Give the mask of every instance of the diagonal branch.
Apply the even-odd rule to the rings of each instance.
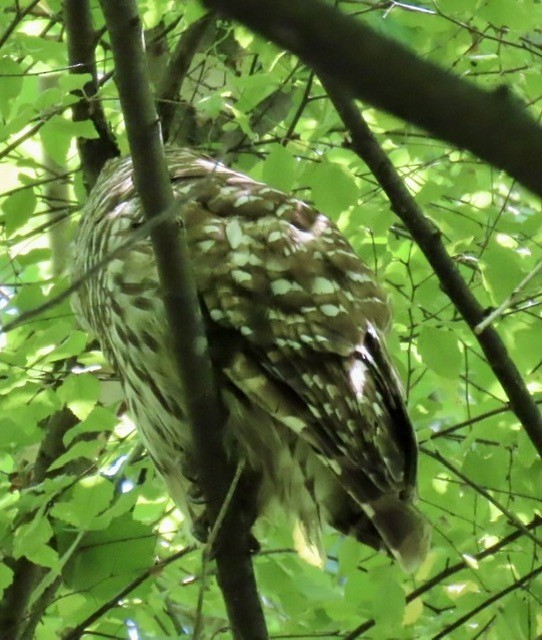
[[[194,547],[187,547],[177,552],[162,560],[157,561],[155,564],[148,568],[112,597],[101,605],[89,615],[79,624],[62,635],[62,640],[79,640],[89,626],[97,621],[110,610],[117,606],[119,602],[125,598],[149,578],[166,567],[179,559],[184,557],[194,551]]]
[[[510,593],[521,588],[528,582],[533,580],[542,573],[542,566],[540,566],[517,580],[507,587],[494,594],[446,627],[432,638],[432,640],[440,640],[447,636],[455,630],[463,626],[470,619],[485,609],[489,608],[496,602]]]
[[[151,230],[151,238],[156,258],[162,294],[172,341],[173,356],[185,395],[187,415],[195,448],[198,473],[212,521],[216,521],[235,473],[226,457],[222,439],[224,416],[212,368],[184,233],[173,220],[165,220]],[[141,22],[135,0],[100,0],[112,44],[117,84],[134,165],[134,180],[147,219],[151,219],[175,204],[160,134],[160,128],[145,62]],[[249,524],[242,510],[237,507],[235,495],[217,536],[215,550],[219,584],[223,593],[234,635],[237,639],[265,640],[267,633],[255,581],[250,554]]]
[[[476,337],[494,374],[507,394],[511,408],[522,424],[538,453],[542,457],[542,415],[525,382],[496,330],[491,326],[476,334],[476,328],[484,317],[484,310],[475,297],[447,252],[438,229],[424,214],[401,180],[393,165],[378,143],[353,100],[334,82],[325,77],[321,80],[352,138],[352,148],[368,166],[386,194],[394,211],[409,231],[435,272],[442,287]]]
[[[463,560],[452,565],[451,564],[428,580],[424,584],[410,592],[406,598],[406,602],[409,603],[429,592],[438,585],[443,583],[446,579],[468,567],[467,561]],[[471,556],[476,560],[480,561],[486,558],[494,555],[519,538],[523,535],[522,531],[516,530],[494,544]],[[366,621],[344,636],[343,640],[356,640],[376,625],[374,618]],[[542,518],[536,515],[533,520],[525,526],[528,531],[535,529],[542,525]]]
[[[525,535],[531,539],[538,547],[542,547],[542,540],[530,531],[525,524],[499,501],[484,487],[474,482],[459,470],[456,466],[452,464],[443,456],[439,453],[431,450],[426,447],[421,447],[420,450],[430,457],[436,460],[460,479],[466,485],[470,487],[492,504],[504,515],[507,517],[508,521],[512,524]]]
[[[503,86],[492,92],[485,91],[420,58],[404,46],[375,32],[360,21],[344,14],[322,0],[275,0],[269,3],[258,0],[205,0],[205,5],[225,14],[297,55],[318,73],[331,75],[350,94],[427,130],[436,136],[471,152],[495,166],[503,169],[535,193],[542,196],[542,128],[527,114],[524,106]]]
[[[542,260],[535,267],[514,289],[510,295],[493,311],[481,322],[475,327],[475,334],[481,334],[490,325],[503,315],[506,310],[516,304],[520,295],[525,287],[542,272]]]

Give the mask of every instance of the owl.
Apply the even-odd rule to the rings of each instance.
[[[428,554],[429,526],[416,507],[417,441],[408,416],[398,375],[386,347],[385,336],[391,321],[387,296],[334,223],[309,205],[188,149],[168,148],[166,154],[173,191],[179,203],[179,222],[184,229],[219,391],[226,414],[224,444],[231,461],[244,463],[246,507],[253,521],[277,504],[311,547],[320,548],[320,532],[325,524],[370,546],[392,555],[406,571],[414,571]],[[205,540],[208,530],[204,497],[200,489],[183,390],[177,378],[153,250],[149,238],[137,233],[145,219],[134,184],[131,158],[125,157],[108,162],[83,209],[77,236],[72,276],[84,279],[72,302],[80,323],[99,340],[104,353],[119,376],[133,421],[172,498],[191,520],[196,536]],[[111,259],[99,269],[93,268],[110,255]]]

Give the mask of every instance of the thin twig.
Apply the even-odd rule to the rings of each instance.
[[[116,249],[97,262],[80,277],[72,281],[71,285],[57,295],[46,302],[34,308],[22,313],[13,320],[5,324],[1,329],[4,334],[30,321],[57,306],[67,299],[73,294],[87,281],[106,267],[109,263],[122,255],[125,251],[138,242],[148,236],[152,229],[166,220],[174,218],[176,216],[185,198],[180,198],[175,201],[173,206],[151,220],[147,220],[132,233],[130,238],[117,247]]]
[[[180,37],[168,63],[166,71],[158,89],[156,98],[157,102],[157,109],[162,125],[162,133],[164,141],[168,141],[172,122],[174,118],[178,97],[192,61],[204,36],[214,17],[214,13],[208,13],[192,24]]]
[[[409,593],[406,598],[406,602],[410,603],[424,594],[431,591],[446,579],[468,567],[466,560],[463,560],[445,568],[422,585]],[[496,543],[484,549],[480,552],[472,556],[477,562],[496,554],[506,546],[523,536],[523,531],[516,530]],[[376,625],[374,618],[366,621],[354,629],[343,638],[343,640],[355,640],[360,637],[367,631]],[[535,529],[542,525],[542,517],[536,516],[531,522],[526,525],[528,530]]]
[[[497,508],[501,513],[507,517],[510,523],[520,530],[535,543],[538,547],[542,547],[542,540],[532,533],[520,519],[508,509],[488,491],[483,487],[469,478],[453,465],[443,456],[439,452],[433,451],[425,447],[419,447],[422,452],[436,460],[487,500]]]
[[[170,564],[194,551],[195,547],[191,546],[183,549],[162,560],[160,560],[144,571],[121,590],[92,613],[78,625],[62,636],[62,640],[78,640],[84,633],[88,627],[99,619],[106,613],[117,605],[121,600],[125,598],[145,581],[150,577],[158,573]]]
[[[12,21],[7,27],[4,32],[0,37],[0,48],[3,47],[19,25],[22,20],[39,4],[41,0],[32,0],[24,9],[15,12],[15,15]]]
[[[193,634],[193,640],[197,640],[201,632],[202,614],[203,610],[204,594],[206,587],[206,581],[208,565],[214,551],[214,547],[216,539],[228,510],[230,508],[234,494],[245,468],[245,460],[241,460],[237,466],[236,472],[224,501],[224,502],[209,534],[205,549],[202,555],[201,577],[196,612]]]
[[[478,335],[480,334],[497,319],[502,316],[505,311],[516,303],[523,290],[538,274],[542,272],[542,260],[533,269],[515,288],[511,294],[493,311],[482,321],[474,328],[474,333]]]
[[[462,616],[433,637],[432,640],[440,640],[448,635],[453,631],[463,626],[469,620],[477,614],[486,609],[505,596],[514,591],[521,588],[528,582],[532,580],[542,573],[542,565],[535,569],[516,581],[512,584],[491,596]]]
[[[505,405],[472,417],[449,427],[442,429],[433,433],[427,438],[419,441],[422,444],[428,441],[448,436],[459,430],[498,415],[510,412],[511,410],[509,403]],[[542,405],[542,400],[535,400],[537,405]]]

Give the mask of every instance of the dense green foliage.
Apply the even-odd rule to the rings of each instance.
[[[541,461],[513,412],[475,338],[445,294],[423,255],[395,216],[372,175],[349,147],[349,137],[317,78],[295,58],[238,26],[216,21],[208,30],[191,62],[171,130],[171,139],[223,158],[251,176],[310,201],[338,223],[362,258],[377,271],[392,297],[395,318],[390,346],[403,377],[410,410],[422,448],[419,475],[420,507],[434,525],[432,552],[416,575],[408,578],[390,560],[332,532],[327,537],[328,562],[323,570],[309,565],[296,554],[291,532],[277,513],[259,525],[257,535],[263,547],[254,562],[271,635],[283,637],[472,638],[532,640],[542,635],[542,590],[538,522],[541,506]],[[100,617],[88,619],[88,637],[149,639],[190,635],[198,618],[203,620],[202,638],[229,637],[223,602],[211,574],[201,580],[201,552],[192,549],[182,515],[174,508],[143,450],[124,409],[118,387],[97,349],[76,326],[67,299],[0,335],[0,592],[18,584],[18,634],[45,640],[62,637],[103,607]],[[0,0],[0,303],[3,324],[57,297],[68,285],[63,269],[69,258],[68,240],[86,196],[74,139],[97,137],[91,121],[72,122],[70,107],[89,76],[69,74],[61,1],[18,3]],[[497,170],[384,113],[361,104],[364,115],[419,205],[441,231],[449,253],[482,306],[499,306],[542,260],[542,221],[539,202]],[[537,119],[540,115],[542,6],[533,0],[442,0],[404,5],[386,2],[343,2],[341,8],[445,68],[487,89],[507,84]],[[542,400],[542,325],[540,311],[542,278],[538,275],[524,286],[495,324],[535,398]],[[139,3],[150,41],[174,49],[179,36],[204,13],[196,1],[149,0]],[[100,32],[96,55],[101,82],[99,97],[122,151],[127,151],[106,34]],[[163,46],[151,47],[152,76],[157,87],[166,64]],[[101,30],[104,22],[97,5],[93,4],[94,27]],[[23,575],[32,576],[25,593],[21,586]]]

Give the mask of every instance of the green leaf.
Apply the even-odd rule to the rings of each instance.
[[[523,272],[521,264],[521,256],[512,249],[499,246],[492,246],[485,253],[481,264],[484,280],[495,304],[500,304],[505,298],[511,294],[514,289],[521,281],[525,275]]]
[[[10,392],[8,396],[2,399],[0,411],[0,427],[0,443],[7,445],[9,450],[13,447],[18,448],[30,445],[40,441],[40,431],[37,426],[37,421],[34,412],[28,402],[28,393],[30,393],[35,389],[24,389],[18,388]]]
[[[7,587],[8,587],[12,584],[14,573],[12,569],[3,563],[0,563],[0,598],[3,593]]]
[[[94,528],[95,522],[95,518],[108,508],[114,495],[114,485],[109,479],[98,476],[93,476],[82,480],[74,487],[71,500],[55,504],[52,509],[52,514],[56,517],[82,530],[90,530]]]
[[[470,449],[465,457],[462,470],[467,477],[475,483],[485,487],[495,487],[499,486],[503,471],[506,467],[509,459],[506,450],[500,449],[481,451]]]
[[[74,331],[72,330],[60,343],[56,345],[49,359],[52,362],[60,360],[65,360],[73,356],[76,356],[80,354],[84,351],[87,341],[87,333],[80,331]]]
[[[446,14],[462,14],[466,12],[472,15],[477,11],[481,0],[439,0],[439,8]]]
[[[372,613],[376,623],[386,629],[401,625],[405,611],[406,601],[405,593],[398,581],[397,570],[394,568],[382,568],[377,571],[372,572],[371,588],[372,608]]]
[[[44,147],[48,155],[57,163],[61,165],[65,164],[68,150],[74,137],[80,137],[90,139],[94,139],[98,138],[98,134],[92,121],[88,120],[74,122],[61,116],[52,116],[40,130],[40,136]]]
[[[69,430],[63,438],[64,445],[68,446],[72,443],[74,439],[84,433],[100,433],[106,431],[111,431],[119,421],[115,413],[107,408],[97,405],[91,411],[87,417]]]
[[[92,81],[92,77],[91,74],[84,73],[86,74],[73,74],[61,75],[58,79],[58,87],[64,94],[72,91],[84,88],[87,83]]]
[[[61,116],[57,115],[49,119],[40,130],[40,137],[44,148],[46,152],[57,164],[61,165],[65,164],[66,158],[73,136],[70,131],[74,124],[67,121]]]
[[[457,339],[452,332],[447,330],[433,327],[424,326],[420,332],[417,344],[418,351],[424,364],[440,375],[446,378],[458,378],[462,365],[462,356]]]
[[[66,576],[67,584],[76,591],[92,590],[94,594],[104,598],[110,596],[126,583],[126,578],[146,569],[153,564],[156,544],[156,535],[151,528],[133,520],[128,512],[120,517],[112,521],[106,529],[88,532],[85,536],[84,546],[80,549],[67,569]],[[60,553],[71,545],[73,536],[62,530],[58,535]]]
[[[340,165],[323,161],[317,165],[311,173],[311,177],[310,184],[314,201],[315,207],[333,218],[337,217],[352,205],[356,203],[359,194],[358,189],[352,177],[346,173],[345,169]]]
[[[512,29],[526,29],[530,27],[536,19],[536,7],[529,3],[529,7],[524,6],[523,2],[518,1],[511,4],[509,0],[492,0],[489,2],[482,3],[478,11],[478,16],[486,20],[497,27],[505,26]]]
[[[37,202],[33,189],[28,187],[7,197],[2,204],[3,215],[5,222],[6,234],[11,235],[20,228],[30,219],[36,208]]]
[[[4,118],[8,117],[13,100],[19,95],[22,87],[24,75],[24,71],[19,63],[8,57],[2,57],[0,60],[0,80],[1,84],[0,97],[0,111]]]
[[[371,578],[367,572],[358,571],[348,575],[345,587],[345,598],[349,601],[356,604],[360,611],[365,612],[369,617],[372,613],[372,606],[371,602],[372,584]]]
[[[339,566],[342,574],[348,576],[358,571],[358,566],[364,553],[363,547],[359,543],[358,541],[351,537],[348,537],[343,540],[338,552]]]
[[[28,266],[32,265],[46,262],[50,261],[51,257],[51,252],[49,248],[34,248],[27,251],[22,251],[18,253],[17,257],[17,261],[23,266]]]
[[[57,393],[59,397],[70,409],[76,416],[82,420],[88,417],[95,405],[99,397],[100,388],[98,378],[88,373],[78,374],[70,374],[58,389]]]
[[[18,558],[23,556],[29,559],[30,561],[45,567],[54,568],[58,566],[58,556],[51,546],[47,544],[51,539],[53,535],[53,530],[47,518],[42,514],[33,518],[31,522],[20,525],[16,531],[14,541],[14,557]]]
[[[295,178],[295,159],[286,147],[280,145],[274,145],[271,152],[266,159],[263,166],[263,180],[268,184],[278,189],[288,193],[292,188]]]
[[[54,462],[52,462],[48,469],[50,471],[54,471],[63,467],[70,461],[81,459],[95,460],[102,448],[102,443],[98,440],[92,440],[90,441],[79,441],[74,444],[63,454],[55,458]]]
[[[207,12],[207,10],[202,4],[199,0],[189,0],[186,5],[184,9],[183,15],[183,19],[187,26],[188,26],[205,15]]]

